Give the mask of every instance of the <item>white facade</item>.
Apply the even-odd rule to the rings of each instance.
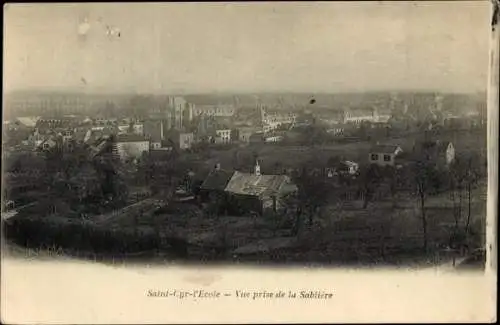
[[[192,133],[180,133],[179,136],[179,148],[182,149],[189,149],[191,148],[194,141],[194,134]]]
[[[371,151],[369,154],[369,161],[370,163],[378,165],[382,167],[385,166],[394,166],[395,162],[396,156],[402,152],[402,150],[400,147],[396,147],[393,151],[385,151],[387,150],[381,151]]]
[[[274,143],[282,141],[284,137],[282,136],[270,136],[265,138],[265,142],[270,143]]]
[[[223,130],[218,130],[214,131],[216,132],[215,142],[218,143],[230,143],[231,141],[231,130],[229,129],[221,129]]]
[[[327,130],[327,133],[332,135],[335,136],[343,136],[345,131],[346,130],[342,127],[335,127],[337,128],[332,128]]]
[[[161,147],[161,141],[156,141],[158,142],[150,142],[150,149],[160,149]]]
[[[292,124],[296,121],[296,114],[289,112],[262,112],[262,117],[263,131],[266,133],[275,130],[281,126],[281,125]]]
[[[149,141],[145,140],[143,141],[117,142],[116,147],[119,155],[122,160],[138,158],[142,156],[143,152],[149,152],[150,146]]]
[[[205,115],[205,116],[228,117],[232,117],[236,111],[234,106],[232,105],[196,105],[193,109],[193,115],[196,116]]]
[[[351,123],[358,124],[364,122],[376,122],[377,120],[378,119],[371,114],[354,114],[350,112],[346,112],[345,119],[345,123]]]

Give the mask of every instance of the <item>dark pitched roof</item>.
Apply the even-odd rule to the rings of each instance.
[[[215,170],[210,173],[202,184],[200,188],[202,189],[209,190],[224,190],[229,182],[233,176],[234,172],[233,171],[221,170]]]
[[[115,134],[115,129],[106,127],[102,130],[91,130],[90,137],[88,141],[88,143],[94,143],[99,140],[101,139],[108,138]]]
[[[390,154],[388,153],[393,153],[401,146],[395,145],[376,145],[371,148],[370,152],[377,153],[385,153]]]

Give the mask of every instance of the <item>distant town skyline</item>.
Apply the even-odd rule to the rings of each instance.
[[[489,54],[490,2],[454,2],[300,3],[221,3],[33,4],[10,4],[4,7],[4,92],[10,92],[24,89],[100,93],[243,93],[263,92],[318,93],[397,91],[430,91],[468,93],[486,91]]]

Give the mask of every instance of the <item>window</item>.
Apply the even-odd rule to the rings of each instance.
[[[44,143],[43,146],[44,149],[48,149],[49,148],[49,144],[48,143]]]
[[[373,161],[377,161],[378,159],[378,154],[371,154],[371,160]]]
[[[384,161],[389,162],[390,162],[392,157],[389,155],[384,155]]]

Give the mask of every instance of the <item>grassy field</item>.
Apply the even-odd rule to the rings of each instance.
[[[393,202],[388,200],[371,202],[367,209],[362,209],[362,201],[355,201],[343,206],[326,206],[319,215],[314,218],[311,227],[304,218],[301,229],[292,246],[273,251],[238,256],[239,262],[259,262],[338,265],[371,266],[402,266],[406,267],[423,266],[445,261],[450,256],[441,249],[448,244],[454,222],[453,205],[447,194],[442,194],[428,198],[426,212],[428,224],[428,252],[422,251],[423,237],[421,212],[417,201],[409,197],[401,196],[394,208]],[[140,232],[147,233],[153,231],[154,226],[159,227],[164,236],[176,236],[183,239],[191,245],[199,247],[199,251],[192,251],[184,260],[215,261],[230,261],[232,250],[259,240],[291,235],[290,228],[276,229],[271,219],[224,216],[215,217],[206,215],[193,205],[183,211],[173,211],[156,215],[152,214],[143,215],[137,220]],[[481,188],[475,189],[472,195],[471,214],[471,228],[475,230],[479,237],[484,236],[486,209],[485,183]],[[136,221],[132,218],[122,218],[112,225],[121,229],[133,229]],[[464,200],[463,215],[459,226],[464,227],[467,211],[466,203]],[[209,247],[224,247],[222,254],[212,254]]]
[[[251,144],[245,147],[235,147],[228,150],[212,150],[209,159],[205,160],[205,165],[209,168],[219,162],[223,168],[234,168],[235,158],[237,154],[241,162],[247,163],[249,168],[253,167],[253,158],[255,154],[258,157],[261,164],[262,171],[268,173],[272,171],[276,163],[280,163],[284,167],[290,167],[294,168],[302,166],[306,164],[319,166],[325,165],[329,158],[333,156],[337,156],[363,164],[367,162],[368,154],[371,147],[375,141],[361,141],[357,142],[310,146],[284,146],[277,144]],[[443,132],[433,137],[442,141],[450,141],[454,144],[457,155],[469,153],[478,153],[486,156],[486,134],[479,131],[460,131],[456,132]],[[424,135],[421,133],[397,137],[378,140],[382,143],[393,144],[401,146],[404,151],[408,151],[412,149],[415,142],[423,141]]]

